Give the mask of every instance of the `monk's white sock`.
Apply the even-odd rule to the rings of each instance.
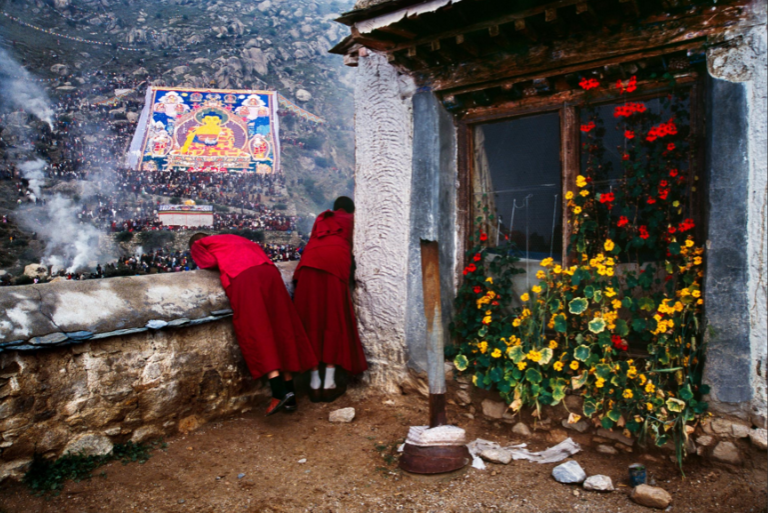
[[[310,387],[315,390],[320,389],[322,384],[319,374],[319,370],[312,370],[311,372]]]
[[[335,373],[335,367],[326,367],[325,371],[324,386],[325,389],[331,389],[336,388],[334,377]]]

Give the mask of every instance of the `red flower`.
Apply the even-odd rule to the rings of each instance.
[[[485,233],[481,233],[480,236],[480,241],[486,241],[488,238],[487,234]]]
[[[662,200],[666,200],[668,196],[669,190],[670,189],[659,189],[659,198]]]
[[[660,183],[660,187],[667,187],[668,183],[666,180],[662,180]]]
[[[680,232],[684,232],[693,229],[695,226],[693,219],[688,218],[690,219],[685,219],[683,222],[678,225],[678,228]]]
[[[626,161],[630,159],[630,155],[625,153],[624,155],[623,153],[622,160],[625,161]]]
[[[644,240],[649,238],[649,234],[645,225],[641,225],[639,228],[639,234],[640,238],[644,239]]]
[[[476,286],[473,288],[473,292],[476,294],[480,294],[483,290],[482,287],[478,286]]]
[[[668,228],[668,232],[671,234],[673,234],[677,231],[675,227],[673,226],[669,226]]]
[[[600,195],[600,200],[599,198],[600,203],[609,203],[615,200],[615,196],[612,192],[610,193],[604,193]]]
[[[676,169],[671,169],[669,175],[671,177],[676,177],[678,174],[678,170]]]
[[[593,78],[586,79],[588,78],[584,77],[579,83],[580,86],[585,90],[589,90],[600,86],[599,81]]]
[[[632,75],[627,81],[617,80],[616,86],[622,94],[626,92],[629,93],[634,92],[637,88],[636,81],[636,76]]]
[[[499,305],[498,301],[492,301],[491,305],[493,306],[497,306]]]
[[[633,139],[635,136],[634,131],[629,130],[625,130],[625,132],[624,134],[627,139]]]
[[[618,335],[612,335],[611,338],[614,347],[617,349],[625,351],[628,349],[628,345],[626,341],[625,341]]]
[[[482,254],[478,253],[474,255],[473,260],[476,262],[481,260],[481,255]]]
[[[469,264],[466,269],[469,271],[467,272],[472,272],[476,271],[477,268],[476,267],[474,264]]]
[[[465,277],[468,273],[469,272],[467,268],[466,267],[463,271],[463,275],[465,275]]]
[[[673,151],[675,148],[675,144],[673,143],[669,143],[667,146],[667,150],[669,151]]]
[[[628,224],[628,218],[625,216],[620,216],[620,218],[617,224],[618,227],[622,227]]]
[[[654,204],[656,203],[656,199],[652,197],[649,197],[647,200],[647,204]]]
[[[589,132],[593,129],[594,129],[596,125],[593,121],[590,121],[589,123],[585,125],[581,125],[580,130],[585,133]]]

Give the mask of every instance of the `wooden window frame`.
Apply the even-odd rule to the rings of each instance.
[[[580,90],[571,90],[543,98],[534,97],[487,107],[473,109],[457,119],[457,142],[459,186],[458,192],[457,219],[460,239],[468,248],[473,230],[473,220],[476,215],[472,188],[474,169],[474,131],[477,126],[489,123],[504,121],[534,115],[558,112],[560,116],[560,142],[562,221],[563,230],[562,259],[563,265],[572,265],[574,258],[568,252],[570,235],[569,213],[565,205],[565,192],[576,189],[575,182],[581,167],[579,109],[584,104],[585,92]],[[702,173],[704,161],[704,73],[691,72],[675,77],[677,87],[684,87],[690,90],[690,125],[692,132],[692,144],[695,149],[691,156],[689,168],[691,174],[698,173],[696,194],[690,195],[691,207],[696,225],[696,234],[699,239],[706,233],[701,209],[703,200],[704,178]],[[658,97],[665,91],[670,91],[669,81],[639,81],[637,92],[626,97],[626,101],[641,101]],[[614,103],[622,97],[610,87],[596,93],[592,92],[590,102],[595,105]],[[460,268],[468,263],[462,260]]]

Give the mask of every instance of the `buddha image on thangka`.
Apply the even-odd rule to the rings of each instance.
[[[154,90],[153,106],[146,129],[141,169],[229,172],[253,172],[265,175],[274,172],[279,160],[279,145],[277,145],[276,96],[274,92],[234,91],[193,91],[180,89],[170,90]]]

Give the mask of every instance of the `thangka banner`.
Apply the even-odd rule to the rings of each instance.
[[[275,91],[198,89],[151,87],[147,93],[146,102],[128,156],[128,164],[134,168],[148,171],[231,172],[269,174],[279,171],[279,131],[277,111],[278,102]]]

